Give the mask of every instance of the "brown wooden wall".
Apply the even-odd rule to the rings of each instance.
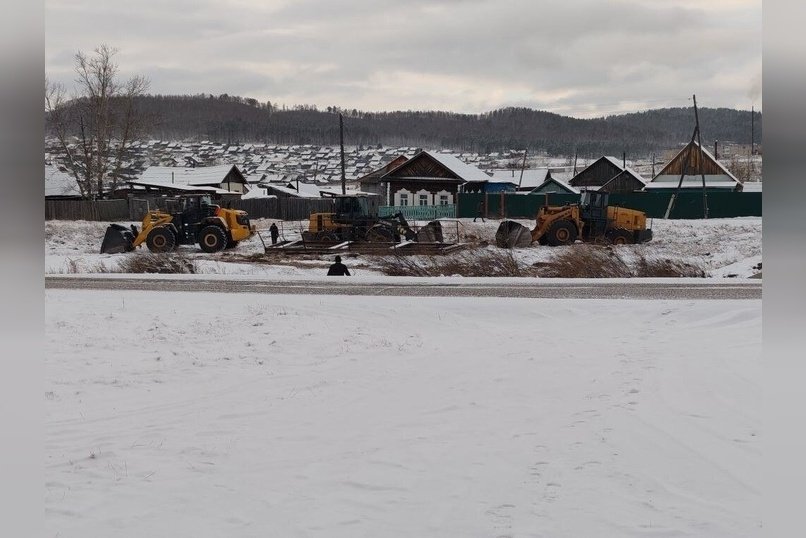
[[[642,190],[645,186],[645,184],[626,171],[623,171],[603,186],[600,190],[612,193],[618,192],[621,193],[632,192]]]
[[[394,172],[394,178],[405,177],[419,177],[448,178],[459,179],[456,175],[440,163],[424,153],[414,157]]]
[[[703,153],[701,158],[701,152],[697,146],[690,144],[664,167],[658,175],[681,175],[683,172],[684,162],[687,167],[687,175],[695,175],[699,174],[712,175],[720,175],[725,173],[713,160]]]
[[[569,181],[570,186],[578,187],[601,186],[621,172],[623,170],[616,166],[608,159],[602,158],[592,164]]]

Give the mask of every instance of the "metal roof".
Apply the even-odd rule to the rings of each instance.
[[[80,197],[81,193],[78,187],[76,180],[69,174],[58,169],[57,167],[45,165],[45,197],[56,196],[73,196]]]
[[[491,177],[480,169],[474,166],[468,164],[462,161],[453,155],[449,154],[437,153],[429,151],[423,151],[427,154],[439,162],[454,173],[460,178],[466,181],[490,181]]]
[[[139,180],[143,182],[149,182],[150,184],[173,185],[188,185],[195,186],[221,184],[229,173],[233,168],[237,169],[237,165],[228,164],[224,165],[203,167],[173,167],[151,166],[144,171]]]
[[[128,182],[130,185],[172,190],[187,192],[207,192],[217,194],[242,194],[239,192],[235,192],[215,187],[203,185],[191,185],[176,183],[168,183],[157,181],[149,181],[136,180]]]

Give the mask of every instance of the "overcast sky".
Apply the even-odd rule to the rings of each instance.
[[[700,107],[761,108],[762,25],[761,0],[627,0],[616,2],[589,0],[328,0],[277,1],[273,0],[46,0],[46,72],[49,78],[72,86],[74,53],[91,50],[103,42],[120,50],[117,59],[123,76],[142,74],[150,78],[152,94],[229,93],[285,105],[310,104],[367,110],[442,110],[476,113],[507,106],[525,106],[582,118],[669,106],[690,106],[693,92]]]

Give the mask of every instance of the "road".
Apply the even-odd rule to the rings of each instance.
[[[69,275],[71,276],[45,276],[45,289],[130,290],[242,293],[344,295],[389,296],[480,297],[612,299],[712,300],[717,299],[762,299],[761,282],[681,282],[671,280],[667,283],[633,281],[606,281],[556,282],[541,280],[534,283],[501,284],[497,283],[472,284],[454,283],[385,283],[338,280],[283,281],[206,279],[202,277],[175,279],[156,279],[144,277],[130,277],[111,278]]]

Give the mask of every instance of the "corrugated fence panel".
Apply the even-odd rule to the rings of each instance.
[[[461,193],[458,195],[457,218],[473,218],[480,214],[487,218],[500,219],[498,218],[534,219],[539,207],[546,203],[546,195]],[[713,191],[707,193],[708,213],[709,218],[727,218],[749,216],[762,216],[762,192],[731,192]],[[666,192],[636,192],[610,194],[610,204],[643,211],[651,218],[664,218],[672,193]],[[681,192],[676,199],[670,218],[677,219],[694,219],[703,218],[703,192]],[[571,194],[549,194],[548,205],[561,205],[573,203],[579,201],[579,195]]]
[[[79,220],[102,221],[117,221],[129,219],[129,208],[126,200],[100,200],[96,201],[84,200],[45,200],[45,220]]]
[[[443,206],[383,206],[380,214],[386,215],[401,211],[407,219],[418,220],[459,217],[472,218],[481,214],[488,218],[511,218],[532,219],[546,200],[545,195],[459,193],[457,205]],[[165,198],[156,197],[147,199],[139,198],[130,200],[45,200],[45,219],[52,220],[135,221],[141,220],[148,209],[165,208]],[[252,218],[270,218],[284,220],[307,220],[312,212],[328,212],[333,210],[333,200],[329,198],[298,199],[294,198],[268,198],[227,201],[222,206],[246,210]],[[724,218],[762,215],[762,192],[743,193],[714,191],[707,194],[709,218]],[[610,204],[645,211],[650,218],[663,218],[672,193],[666,192],[611,193]],[[678,219],[695,219],[703,217],[703,197],[701,192],[680,192],[670,217]],[[578,195],[549,194],[548,201],[552,206],[578,202]]]
[[[225,207],[244,210],[249,214],[250,218],[267,218],[285,220],[307,220],[312,212],[332,212],[334,208],[332,198],[288,198],[263,198],[229,201],[221,205]]]

